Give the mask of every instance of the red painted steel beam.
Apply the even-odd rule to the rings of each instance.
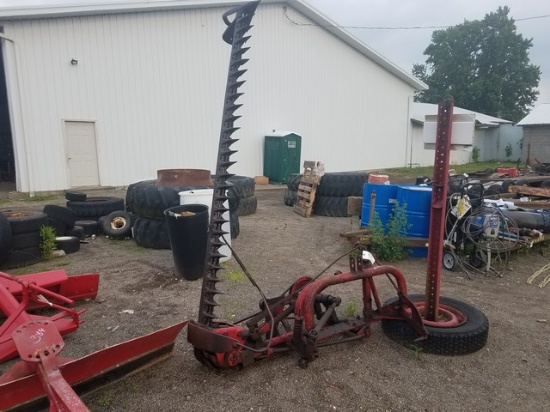
[[[398,290],[404,295],[407,295],[407,288],[405,279],[401,271],[394,266],[386,265],[373,267],[359,271],[349,273],[345,273],[319,279],[306,285],[300,293],[296,301],[295,308],[295,315],[303,317],[305,330],[311,330],[314,326],[315,319],[314,306],[316,296],[323,290],[332,285],[340,284],[369,278],[375,276],[389,274],[395,278]]]
[[[441,271],[444,240],[446,201],[448,181],[450,151],[452,131],[452,123],[454,103],[452,97],[438,104],[438,118],[433,178],[432,183],[432,195],[430,221],[430,229],[428,247],[425,308],[424,319],[435,322],[438,320],[441,276]]]
[[[76,360],[60,359],[58,369],[64,380],[78,394],[89,392],[97,387],[119,379],[135,371],[164,359],[168,357],[173,349],[175,341],[180,331],[188,324],[186,320],[164,329],[112,346]],[[39,410],[43,408],[47,395],[40,378],[36,371],[25,366],[27,362],[19,361],[0,377],[0,411],[21,408],[27,410]],[[53,385],[59,385],[63,386],[57,381]]]

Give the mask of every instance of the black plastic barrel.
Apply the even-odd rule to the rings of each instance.
[[[196,280],[202,277],[204,272],[206,255],[209,213],[208,212],[208,206],[199,204],[190,204],[172,207],[165,210],[164,213],[169,232],[172,253],[177,275],[182,277],[187,280]]]

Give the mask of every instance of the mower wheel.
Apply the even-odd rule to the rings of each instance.
[[[412,327],[405,321],[385,319],[382,320],[382,328],[384,332],[390,339],[409,347],[418,346],[426,353],[446,355],[461,355],[476,352],[485,346],[488,337],[489,325],[487,317],[478,309],[464,302],[446,297],[440,297],[440,304],[460,313],[466,318],[465,322],[453,327],[446,327],[444,323],[439,327],[425,325],[428,335],[426,340],[414,342],[418,336]],[[424,302],[425,295],[408,295],[413,302]],[[395,297],[384,304],[395,304],[399,298]]]
[[[117,239],[122,239],[127,237],[131,237],[132,221],[132,217],[128,212],[120,211],[115,211],[106,216],[102,221],[102,226],[101,224],[102,231],[105,235]]]
[[[455,268],[457,263],[457,258],[453,251],[446,251],[443,255],[442,259],[443,267],[448,270],[452,272]]]

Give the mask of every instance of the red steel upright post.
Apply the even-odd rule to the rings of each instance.
[[[446,202],[448,179],[450,150],[451,142],[453,109],[454,105],[452,96],[439,104],[438,109],[438,118],[433,178],[432,183],[432,195],[427,265],[427,271],[425,301],[426,310],[424,314],[424,320],[438,322],[441,273],[441,266],[443,250],[445,219]]]

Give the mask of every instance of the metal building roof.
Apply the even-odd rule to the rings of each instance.
[[[5,8],[0,10],[0,21],[5,20],[28,19],[79,16],[116,13],[124,13],[181,9],[189,9],[236,6],[248,2],[240,0],[172,0],[153,2],[145,0],[141,1],[99,2],[95,3],[91,0],[90,3],[82,3],[75,5],[51,5],[16,7]],[[346,31],[342,29],[334,22],[303,0],[262,0],[263,3],[285,3],[303,14],[314,22],[328,31],[409,85],[420,91],[429,88],[426,84],[391,62],[379,53]]]
[[[543,103],[530,112],[527,116],[517,123],[518,126],[523,126],[546,125],[550,125],[550,103]]]
[[[490,116],[480,113],[472,111],[455,106],[453,110],[453,114],[473,114],[475,117],[476,125],[480,126],[495,127],[501,124],[510,124],[514,122]],[[438,105],[425,103],[413,102],[411,106],[411,120],[420,123],[424,123],[425,115],[437,115],[438,111]]]

